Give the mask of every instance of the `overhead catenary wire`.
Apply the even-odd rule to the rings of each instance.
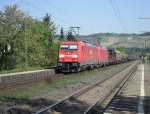
[[[56,17],[56,15],[54,16],[55,15],[51,15],[51,17],[56,19],[60,21],[64,24],[68,26],[68,27],[73,26],[75,25],[73,24],[72,21],[68,21],[71,20],[72,20],[70,16],[67,16],[65,15],[67,18],[68,19],[70,20],[67,20],[65,18],[65,20],[60,17],[65,16],[64,15],[64,13],[59,13],[63,11],[61,11],[61,10],[57,8],[54,6],[51,7],[55,7],[55,8],[58,12]],[[46,13],[44,14],[48,13],[48,11],[39,7],[40,6],[35,5],[35,2],[34,4],[27,0],[22,0],[25,4],[29,5],[34,8],[37,9],[43,13]],[[80,23],[76,21],[77,23],[81,25]],[[85,32],[82,28],[81,30]],[[59,14],[59,17],[58,15]],[[61,15],[62,16],[60,16],[60,15]],[[74,22],[74,19],[73,21]],[[59,24],[59,26],[60,26],[60,25]]]
[[[50,6],[51,6],[58,11],[56,12],[58,13],[62,16],[68,17],[67,18],[71,23],[72,21],[80,25],[77,26],[81,25],[84,26],[86,25],[81,24],[78,20],[69,15],[65,14],[65,12],[64,12],[60,9],[51,3]],[[85,32],[87,31],[84,31],[83,27],[82,30],[80,27],[80,31],[81,30]]]
[[[113,4],[113,0],[110,0],[110,4],[114,13],[114,14],[118,21],[122,29],[127,33],[128,33],[128,30],[122,20],[116,9]]]
[[[54,11],[57,11],[57,15],[53,15],[55,14],[51,15],[52,18],[56,18],[55,19],[60,21],[60,23],[61,21],[63,25],[64,24],[68,26],[68,28],[72,26],[80,26],[80,25],[85,27],[86,26],[87,26],[87,28],[91,30],[89,31],[93,31],[94,30],[90,29],[91,28],[93,27],[89,27],[89,25],[84,25],[82,24],[77,20],[69,15],[65,14],[62,10],[56,7],[52,4],[49,4],[55,9],[57,9]],[[30,2],[32,1],[26,0],[21,0],[26,4],[27,4],[36,9],[37,9],[43,13],[47,13],[48,11],[44,9],[41,8],[34,3]],[[85,33],[87,33],[87,31],[82,27],[81,26],[80,30],[81,31]],[[60,18],[63,17],[64,17],[65,15],[66,19]],[[74,22],[78,23],[75,25]],[[58,26],[61,27],[61,25]]]
[[[27,0],[22,0],[22,2],[23,2],[28,5],[29,5],[34,8],[37,9],[43,13],[46,13],[44,14],[48,13],[48,11],[39,7],[37,5],[36,6],[34,2],[34,4],[30,2]],[[56,19],[60,20],[63,24],[65,24],[69,26],[71,25],[71,23],[59,17],[55,16]],[[53,18],[55,17],[52,15],[50,16]]]

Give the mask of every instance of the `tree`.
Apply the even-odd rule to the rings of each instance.
[[[53,64],[54,58],[54,54],[55,56],[56,52],[54,52],[53,47],[52,43],[53,45],[53,39],[56,32],[56,28],[54,23],[53,20],[52,20],[50,15],[48,14],[47,13],[43,19],[44,27],[45,27],[44,38],[47,38],[45,39],[47,43],[46,45],[47,51],[46,49],[45,55],[47,62],[47,64]],[[48,38],[48,43],[47,41]]]
[[[61,27],[60,34],[60,40],[63,41],[64,39],[64,32],[63,27]]]
[[[114,48],[117,48],[115,49],[123,53],[125,51],[126,47],[122,46],[118,46]]]
[[[51,18],[51,16],[47,13],[43,19],[43,22],[46,30],[45,33],[45,37],[48,38],[48,42],[49,44],[47,45],[52,46],[54,36],[56,32],[56,28],[54,22]]]
[[[22,11],[18,10],[16,5],[10,5],[12,6],[7,6],[4,11],[0,11],[0,69],[4,69],[2,68],[9,69],[11,67],[15,66],[17,63],[21,61],[21,54],[19,53],[23,47],[22,46],[23,41],[19,39],[18,35],[19,36],[22,36],[23,32],[23,22],[22,24],[25,15],[24,14]]]
[[[43,66],[48,65],[54,63],[54,60],[56,60],[56,58],[58,46],[57,44],[53,42],[53,40],[55,33],[55,25],[51,18],[52,17],[47,14],[43,19],[43,21],[33,19],[32,17],[27,15],[22,11],[18,9],[16,5],[10,5],[12,6],[7,6],[4,11],[0,11],[0,70],[5,69],[9,69],[15,67],[24,67],[28,66],[41,65]]]

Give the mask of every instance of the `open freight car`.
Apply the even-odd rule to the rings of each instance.
[[[116,64],[116,51],[114,49],[110,48],[108,48],[108,61],[110,65],[112,64]]]

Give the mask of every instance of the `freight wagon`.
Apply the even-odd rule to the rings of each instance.
[[[113,64],[117,63],[116,62],[116,51],[113,49],[112,48],[108,48],[108,61],[110,65]]]

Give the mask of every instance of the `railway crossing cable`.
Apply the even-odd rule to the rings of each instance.
[[[110,76],[103,79],[104,80],[99,80],[84,88],[76,92],[69,96],[68,96],[52,105],[49,106],[36,112],[35,114],[42,114],[48,111],[49,112],[51,112],[58,108],[62,104],[66,101],[70,100],[71,102],[71,100],[76,98],[80,96],[89,91],[97,86],[101,83],[102,83],[111,78],[115,76],[117,76],[113,74],[113,75]],[[101,100],[97,100],[99,101],[91,107],[90,107],[83,113],[88,114],[88,112],[92,109],[94,108],[92,107],[95,107],[97,103],[100,103],[98,102],[102,100],[100,99]],[[120,72],[119,70],[118,73]]]

